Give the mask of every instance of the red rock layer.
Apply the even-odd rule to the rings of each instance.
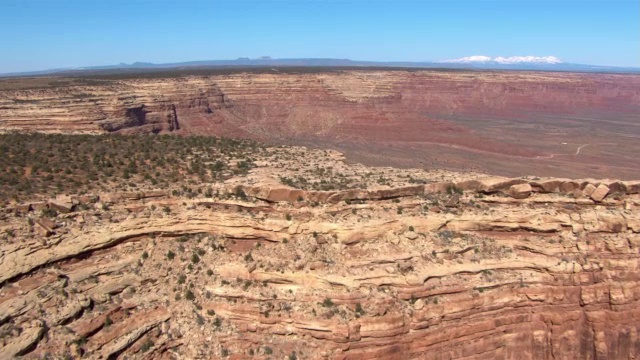
[[[611,176],[619,178],[633,178],[640,166],[637,157],[629,155],[640,151],[640,145],[634,140],[640,130],[637,124],[640,111],[640,75],[515,72],[363,71],[300,73],[240,74],[151,79],[104,80],[90,85],[74,80],[63,86],[37,89],[0,91],[0,129],[12,129],[71,132],[75,131],[168,132],[248,137],[267,141],[340,147],[355,159],[378,165],[388,164],[435,167],[519,175],[531,173],[550,176]]]

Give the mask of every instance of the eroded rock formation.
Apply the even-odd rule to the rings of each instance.
[[[281,358],[289,356],[312,359],[483,359],[496,358],[519,359],[626,359],[640,356],[639,319],[640,181],[509,178],[408,169],[376,168],[345,164],[339,153],[283,148],[268,150],[272,157],[255,160],[259,165],[248,174],[214,184],[211,197],[184,198],[169,190],[75,196],[51,200],[46,206],[69,204],[68,210],[50,218],[33,204],[17,204],[3,213],[4,242],[0,248],[0,358],[23,355],[27,358],[82,356],[93,358]],[[314,191],[313,187],[327,178],[335,184],[359,184]],[[47,228],[46,234],[36,232],[38,226]]]
[[[422,166],[513,175],[536,174],[540,176],[605,177],[633,179],[640,166],[634,154],[640,152],[637,142],[627,135],[638,133],[637,121],[640,110],[640,77],[635,75],[516,72],[416,71],[311,71],[303,73],[266,70],[262,73],[233,73],[221,75],[163,77],[138,75],[97,79],[41,79],[35,86],[8,79],[0,85],[0,130],[32,130],[54,132],[91,132],[207,134],[249,138],[278,143],[339,147],[357,161],[378,165]]]

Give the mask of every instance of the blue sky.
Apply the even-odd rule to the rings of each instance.
[[[474,55],[501,56],[556,56],[566,62],[623,66],[640,66],[640,0],[632,0],[329,0],[233,0],[227,1],[91,0],[0,0],[0,73],[54,68],[112,64],[145,61],[154,63],[250,57],[299,58],[303,57],[348,58],[356,60],[403,61],[443,60]]]

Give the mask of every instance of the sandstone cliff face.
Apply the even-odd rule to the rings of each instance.
[[[0,249],[0,358],[22,355],[28,358],[84,354],[91,358],[282,358],[288,356],[313,359],[524,359],[626,359],[640,356],[640,272],[640,181],[511,178],[346,165],[339,154],[300,148],[273,148],[249,174],[211,185],[218,197],[183,198],[165,191],[74,196],[49,203],[69,211],[42,222],[51,231],[36,234],[36,220],[46,216],[30,204],[20,204],[2,214],[5,238]],[[348,185],[332,190],[314,190],[312,184],[322,179]],[[367,182],[386,182],[376,187]]]
[[[639,78],[633,75],[457,72],[346,71],[314,74],[246,74],[160,79],[136,79],[104,80],[86,85],[81,81],[48,88],[0,91],[1,120],[3,129],[72,130],[98,130],[100,124],[128,120],[124,127],[135,127],[150,123],[164,123],[161,113],[175,111],[187,121],[195,122],[192,131],[199,133],[211,132],[202,116],[231,105],[238,110],[223,114],[227,121],[242,120],[247,116],[248,123],[234,125],[255,131],[261,126],[285,125],[280,131],[284,134],[311,135],[337,126],[336,132],[361,125],[380,125],[435,120],[427,117],[448,115],[465,116],[491,115],[525,118],[529,112],[556,114],[579,114],[585,111],[634,110],[640,107]],[[441,130],[458,132],[462,129],[445,122]],[[139,111],[144,106],[148,114],[159,113],[149,122]],[[411,129],[401,129],[408,133],[390,135],[418,135]],[[317,110],[322,116],[309,118]]]
[[[223,103],[223,95],[215,84],[197,79],[187,79],[186,81],[176,80],[134,81],[99,81],[86,86],[82,81],[52,88],[4,91],[0,99],[0,121],[4,130],[27,130],[57,132],[129,132],[148,133],[169,132],[180,130],[180,122],[179,115],[186,115],[195,123],[199,118],[212,117],[213,110],[221,107]],[[208,131],[205,125],[202,132]]]
[[[639,168],[638,159],[629,155],[640,150],[635,142],[629,140],[628,134],[637,134],[637,115],[640,111],[640,77],[634,75],[512,72],[366,71],[337,72],[237,74],[150,79],[141,78],[83,81],[76,79],[60,86],[31,89],[0,91],[0,130],[32,130],[58,132],[172,132],[182,134],[208,134],[259,139],[274,142],[338,146],[355,159],[377,165],[388,164],[467,170],[517,175],[533,173],[548,176],[609,176],[632,178]]]

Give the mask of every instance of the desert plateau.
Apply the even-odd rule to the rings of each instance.
[[[101,73],[86,75],[5,79],[0,81],[0,131],[36,131],[58,133],[171,133],[183,135],[209,135],[252,139],[276,145],[285,144],[333,149],[343,152],[349,161],[371,165],[481,172],[508,176],[603,177],[631,180],[638,177],[640,145],[640,74],[505,71],[297,68],[159,71],[136,73]]]
[[[442,0],[0,0],[0,360],[640,360],[640,1]]]

